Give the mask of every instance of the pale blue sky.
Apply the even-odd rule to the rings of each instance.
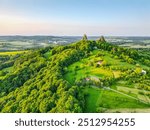
[[[82,35],[85,33],[89,35],[121,35],[128,36],[126,35],[139,36],[150,36],[150,0],[0,0],[0,35],[18,35],[16,34],[23,35]]]

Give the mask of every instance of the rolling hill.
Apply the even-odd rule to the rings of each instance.
[[[26,113],[31,112],[31,113],[64,112],[70,113],[93,112],[136,112],[140,111],[146,112],[150,112],[150,54],[148,50],[143,51],[129,48],[120,47],[105,41],[104,36],[97,40],[88,40],[86,35],[84,35],[83,39],[75,43],[53,47],[48,47],[44,48],[12,53],[13,52],[6,52],[0,53],[0,112]]]

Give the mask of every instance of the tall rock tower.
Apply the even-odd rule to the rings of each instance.
[[[103,42],[103,43],[107,41],[105,40],[104,36],[101,36],[98,40],[99,42]]]

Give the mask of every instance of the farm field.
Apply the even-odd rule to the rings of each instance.
[[[0,56],[7,56],[20,54],[29,52],[27,51],[8,51],[4,52],[0,52]]]
[[[79,41],[82,37],[80,36],[44,36],[0,36],[0,51],[7,51],[22,50],[40,48],[51,46],[64,45],[71,44],[71,43]],[[150,37],[116,37],[108,36],[106,37],[105,37],[108,42],[113,44],[116,45],[123,47],[133,48],[137,49],[141,48],[142,49],[150,48]],[[90,36],[89,39],[91,40],[95,40],[99,38],[98,36]]]

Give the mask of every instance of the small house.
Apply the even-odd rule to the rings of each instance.
[[[90,81],[90,77],[89,79],[87,76],[86,81]]]
[[[97,65],[101,65],[103,61],[104,60],[99,60],[97,63]]]
[[[146,71],[144,70],[143,70],[140,72],[144,75],[146,75]]]
[[[94,48],[96,51],[98,49],[95,45]]]

